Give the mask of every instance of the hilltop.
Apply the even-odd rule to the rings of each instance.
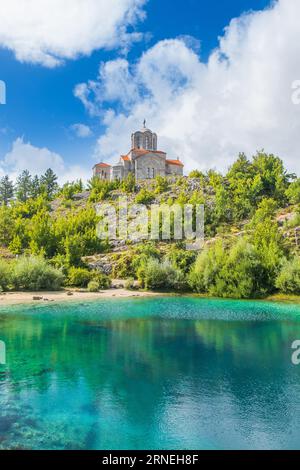
[[[258,297],[279,292],[300,294],[299,229],[300,180],[287,173],[281,160],[276,156],[259,153],[249,160],[242,153],[225,176],[213,170],[206,173],[195,171],[188,176],[158,177],[154,179],[136,182],[130,175],[122,181],[103,181],[96,177],[92,178],[86,188],[80,180],[58,187],[56,175],[50,170],[40,179],[26,173],[20,176],[17,186],[7,191],[9,181],[3,179],[0,185],[0,198],[2,202],[0,224],[1,255],[4,260],[25,256],[44,257],[52,269],[61,271],[66,285],[96,289],[109,285],[111,279],[125,279],[128,287],[133,287],[137,278],[142,288],[151,289],[191,290],[212,295],[235,297]],[[117,206],[120,197],[128,197],[128,204],[145,204],[149,209],[152,204],[194,204],[205,204],[205,247],[201,252],[187,251],[184,241],[145,242],[100,240],[96,235],[96,226],[99,221],[94,206],[109,203]],[[2,290],[15,283],[11,281],[2,282]]]

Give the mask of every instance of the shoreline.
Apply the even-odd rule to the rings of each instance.
[[[103,299],[140,298],[164,296],[177,297],[190,297],[202,299],[228,300],[264,302],[300,304],[300,296],[292,295],[277,294],[257,299],[233,299],[217,298],[199,294],[191,293],[161,292],[130,290],[123,288],[112,288],[93,293],[82,290],[71,289],[59,291],[23,292],[6,292],[0,294],[0,306],[27,305],[31,304],[36,305],[58,303],[88,301],[95,301]]]
[[[120,298],[132,298],[153,297],[161,295],[165,295],[160,293],[139,291],[131,291],[123,288],[121,289],[109,289],[100,291],[96,293],[72,290],[58,291],[25,292],[8,292],[0,294],[0,306],[23,305],[33,304],[34,305],[68,302],[88,301],[105,299]]]

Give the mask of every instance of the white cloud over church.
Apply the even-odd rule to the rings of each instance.
[[[221,38],[217,49],[212,52],[207,63],[203,62],[193,48],[183,39],[162,40],[144,53],[136,64],[121,58],[101,64],[97,80],[87,82],[78,87],[76,92],[90,112],[101,113],[107,132],[99,137],[95,156],[111,160],[124,149],[130,132],[146,117],[159,134],[162,147],[170,153],[183,159],[188,169],[198,167],[205,169],[213,167],[224,171],[241,151],[250,155],[261,149],[281,156],[290,171],[300,171],[300,107],[292,102],[292,85],[300,76],[300,0],[280,0],[264,11],[250,13],[232,21]],[[122,108],[118,114],[113,110],[115,102]]]

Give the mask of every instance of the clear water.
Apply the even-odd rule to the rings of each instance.
[[[258,302],[207,300],[191,298],[147,298],[143,299],[104,300],[90,303],[0,308],[0,339],[7,343],[7,366],[0,366],[0,448],[7,449],[267,449],[300,449],[300,367],[291,364],[291,343],[300,337],[300,306]]]

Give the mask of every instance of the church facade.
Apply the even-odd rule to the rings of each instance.
[[[136,180],[152,179],[159,175],[162,176],[182,176],[184,165],[179,159],[168,159],[166,153],[157,149],[158,138],[156,134],[146,127],[145,121],[142,129],[132,134],[131,141],[131,149],[129,153],[121,156],[119,161],[116,165],[112,165],[102,162],[95,165],[93,169],[93,175],[104,180],[122,180],[127,177],[129,173],[134,173]]]

